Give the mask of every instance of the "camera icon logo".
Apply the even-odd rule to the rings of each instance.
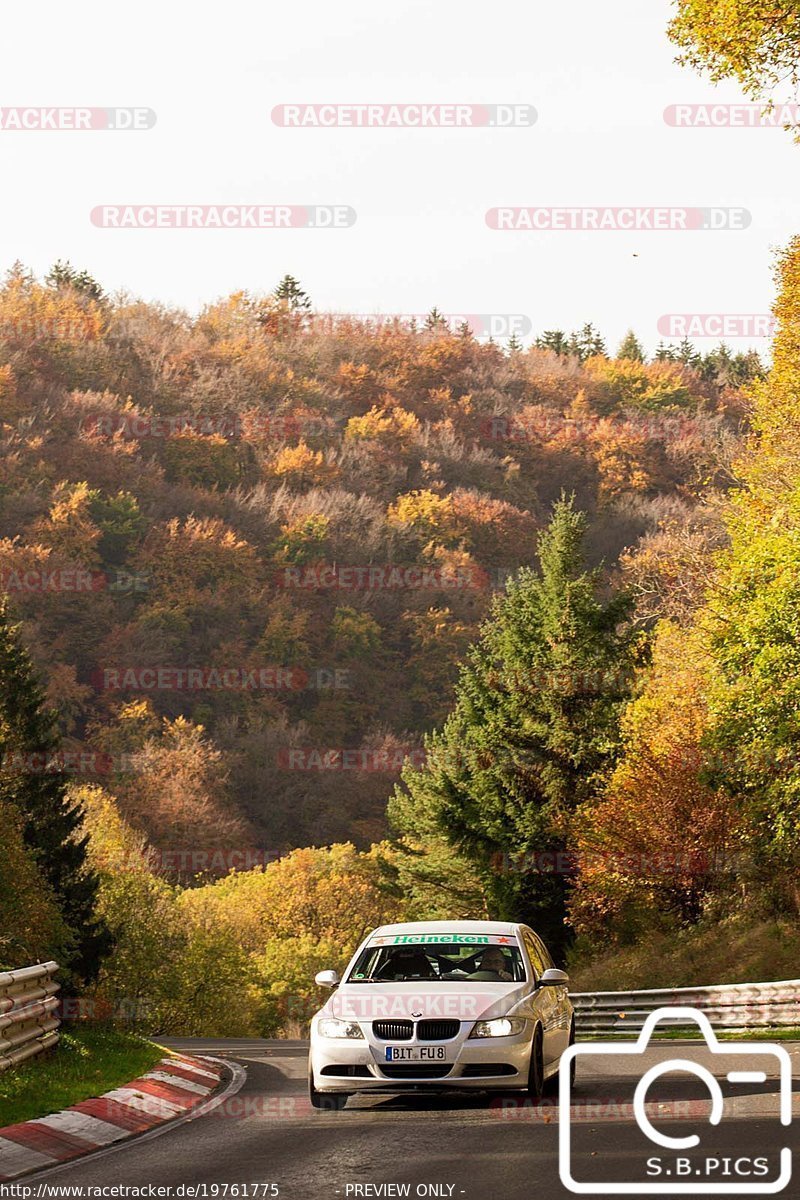
[[[775,1171],[771,1170],[768,1156],[725,1158],[700,1152],[692,1156],[690,1152],[701,1146],[701,1137],[695,1133],[675,1138],[655,1128],[646,1109],[648,1089],[666,1073],[682,1072],[699,1078],[710,1094],[709,1126],[716,1127],[722,1123],[727,1103],[718,1078],[705,1066],[686,1057],[663,1060],[643,1071],[635,1089],[632,1106],[636,1124],[648,1142],[666,1152],[646,1159],[646,1178],[635,1181],[577,1180],[573,1173],[571,1066],[577,1058],[588,1068],[594,1059],[622,1056],[629,1058],[645,1055],[657,1025],[663,1021],[684,1026],[689,1021],[699,1026],[708,1054],[742,1059],[742,1069],[726,1070],[725,1079],[731,1084],[763,1085],[768,1079],[766,1071],[746,1069],[748,1060],[768,1058],[777,1069],[779,1117],[781,1126],[789,1127],[792,1117],[792,1062],[787,1050],[782,1046],[758,1042],[720,1044],[706,1014],[692,1007],[662,1007],[649,1015],[635,1043],[580,1043],[569,1047],[561,1057],[559,1075],[559,1168],[562,1185],[573,1194],[590,1195],[774,1195],[784,1190],[792,1176],[792,1152],[786,1145],[775,1155]]]

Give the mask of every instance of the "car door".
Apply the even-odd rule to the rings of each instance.
[[[538,981],[550,964],[548,956],[541,943],[532,930],[524,927],[521,931],[523,941],[534,972],[537,988],[534,998],[534,1009],[543,1029],[544,1045],[544,1062],[546,1068],[559,1058],[561,1041],[559,1022],[559,1001],[557,993],[562,990],[548,986],[538,987]]]
[[[569,1044],[569,1035],[571,1026],[572,1010],[568,997],[568,987],[548,987],[540,990],[551,992],[554,1001],[553,1010],[553,1025],[552,1034],[555,1057],[559,1058]],[[533,938],[539,949],[541,958],[545,965],[545,969],[551,969],[555,965],[549,953],[538,935],[532,933]]]

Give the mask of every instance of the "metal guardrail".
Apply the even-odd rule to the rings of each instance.
[[[595,1034],[635,1034],[640,1031],[647,1016],[658,1008],[666,1006],[689,1006],[700,1010],[708,1017],[712,1026],[722,1031],[740,1031],[764,1029],[800,1028],[800,979],[777,982],[620,992],[577,993],[570,996],[576,1011],[576,1029],[579,1036],[586,1037]],[[665,1023],[666,1028],[690,1028],[689,1024]]]
[[[57,995],[60,985],[54,980],[59,964],[50,962],[7,972],[0,973],[0,1073],[54,1046],[59,1040],[59,1003]]]

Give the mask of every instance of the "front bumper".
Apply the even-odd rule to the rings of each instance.
[[[321,1093],[390,1092],[409,1090],[510,1090],[527,1087],[533,1026],[529,1021],[522,1033],[501,1037],[474,1039],[468,1037],[475,1022],[462,1022],[459,1034],[454,1038],[433,1043],[416,1039],[390,1042],[376,1038],[367,1023],[362,1024],[364,1039],[340,1039],[324,1038],[312,1030],[310,1060],[315,1088]],[[445,1047],[445,1060],[441,1062],[389,1064],[386,1060],[386,1048],[391,1044],[413,1047],[437,1045]]]

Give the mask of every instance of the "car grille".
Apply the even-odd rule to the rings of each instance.
[[[387,1041],[397,1041],[410,1040],[413,1032],[413,1023],[409,1020],[397,1020],[393,1021],[373,1021],[373,1032],[377,1038]]]
[[[452,1064],[427,1065],[415,1064],[381,1065],[380,1070],[385,1077],[392,1079],[426,1079],[441,1078],[449,1074],[452,1069]]]
[[[417,1036],[420,1041],[438,1041],[451,1039],[456,1037],[460,1030],[460,1022],[456,1020],[436,1020],[431,1019],[420,1021],[417,1027]]]

